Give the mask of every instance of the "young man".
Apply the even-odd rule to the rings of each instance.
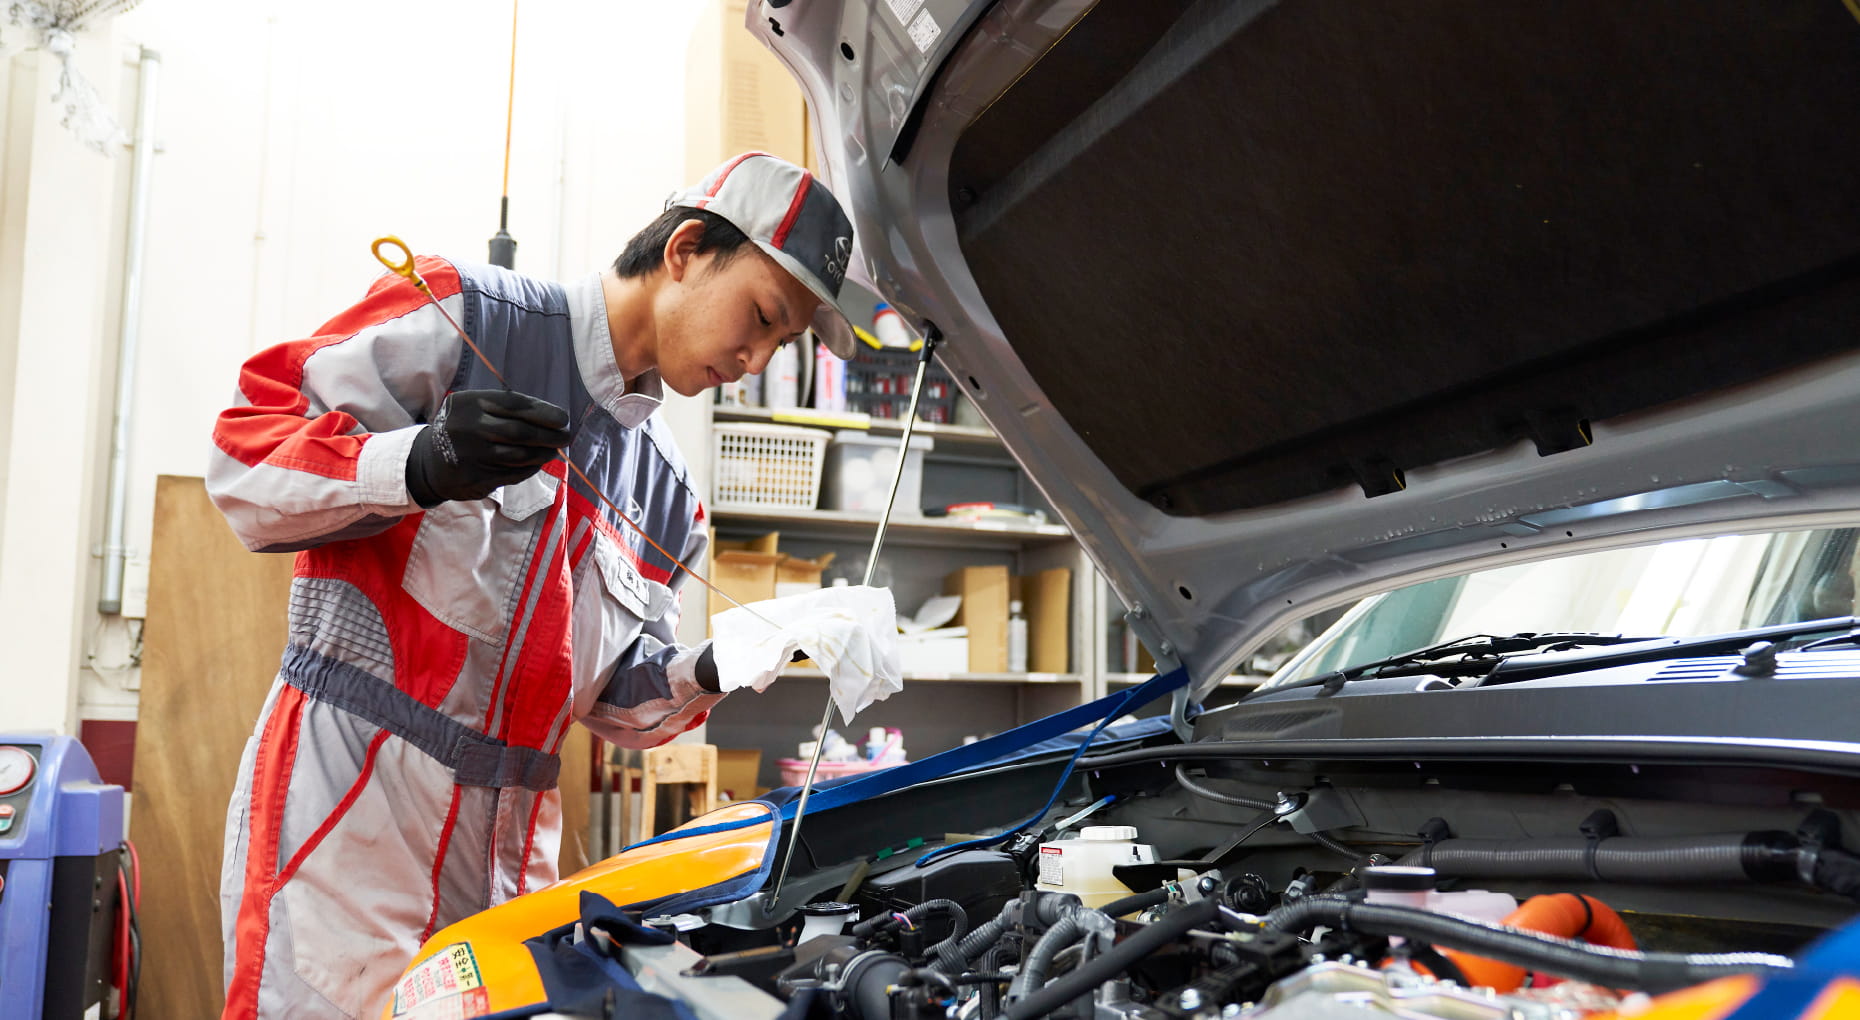
[[[264,350],[242,368],[237,405],[219,415],[208,489],[249,549],[298,552],[289,616],[289,647],[245,755],[228,815],[222,882],[228,1017],[374,1017],[412,953],[438,928],[554,880],[560,827],[556,753],[573,721],[624,747],[653,747],[702,722],[722,690],[710,649],[676,644],[677,592],[685,572],[643,540],[556,457],[562,450],[603,495],[685,564],[701,565],[707,530],[697,486],[655,412],[664,386],[686,396],[763,369],[774,351],[813,327],[836,355],[849,357],[853,338],[837,303],[853,231],[837,201],[802,168],[760,153],[726,162],[634,238],[611,270],[564,285],[424,257],[416,264],[435,294],[509,385],[500,382],[413,285],[389,275],[312,337]]]

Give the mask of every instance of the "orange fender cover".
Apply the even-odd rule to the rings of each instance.
[[[526,940],[580,919],[580,894],[593,891],[618,905],[644,903],[750,880],[759,885],[773,856],[776,812],[769,804],[751,801],[727,806],[688,822],[651,843],[639,844],[544,888],[493,907],[441,930],[428,939],[402,976],[381,1014],[383,1020],[425,1016],[475,1017],[545,1003],[547,996]],[[702,831],[720,826],[733,826],[719,831]]]
[[[1567,893],[1532,897],[1502,920],[1503,925],[1568,938],[1578,938],[1593,944],[1628,950],[1638,949],[1637,943],[1618,914],[1601,902],[1587,896]],[[1491,987],[1503,994],[1521,988],[1526,973],[1525,968],[1453,950],[1442,950],[1443,954],[1458,966],[1470,985]]]

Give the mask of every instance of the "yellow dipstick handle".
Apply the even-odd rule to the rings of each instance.
[[[406,244],[396,236],[389,235],[375,239],[370,248],[375,258],[390,271],[406,279],[430,297],[432,296],[429,288],[414,267],[414,257]],[[383,252],[388,246],[399,250],[398,261]]]

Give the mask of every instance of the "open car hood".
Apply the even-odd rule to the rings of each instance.
[[[1164,667],[1180,662],[1204,693],[1281,624],[1379,590],[1504,562],[1694,533],[1852,522],[1860,495],[1860,29],[1842,0],[1527,4],[1022,0],[892,0],[878,4],[756,0],[747,24],[790,68],[807,93],[822,170],[850,210],[859,236],[852,274],[942,341],[937,353],[1132,608],[1131,623]]]

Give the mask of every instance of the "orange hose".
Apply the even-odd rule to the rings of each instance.
[[[1617,913],[1596,899],[1578,894],[1564,894],[1534,896],[1501,921],[1503,925],[1566,938],[1576,938],[1591,944],[1626,950],[1638,949],[1637,943]],[[1462,971],[1470,985],[1491,987],[1502,993],[1513,991],[1522,986],[1526,973],[1525,968],[1452,950],[1441,950]]]

